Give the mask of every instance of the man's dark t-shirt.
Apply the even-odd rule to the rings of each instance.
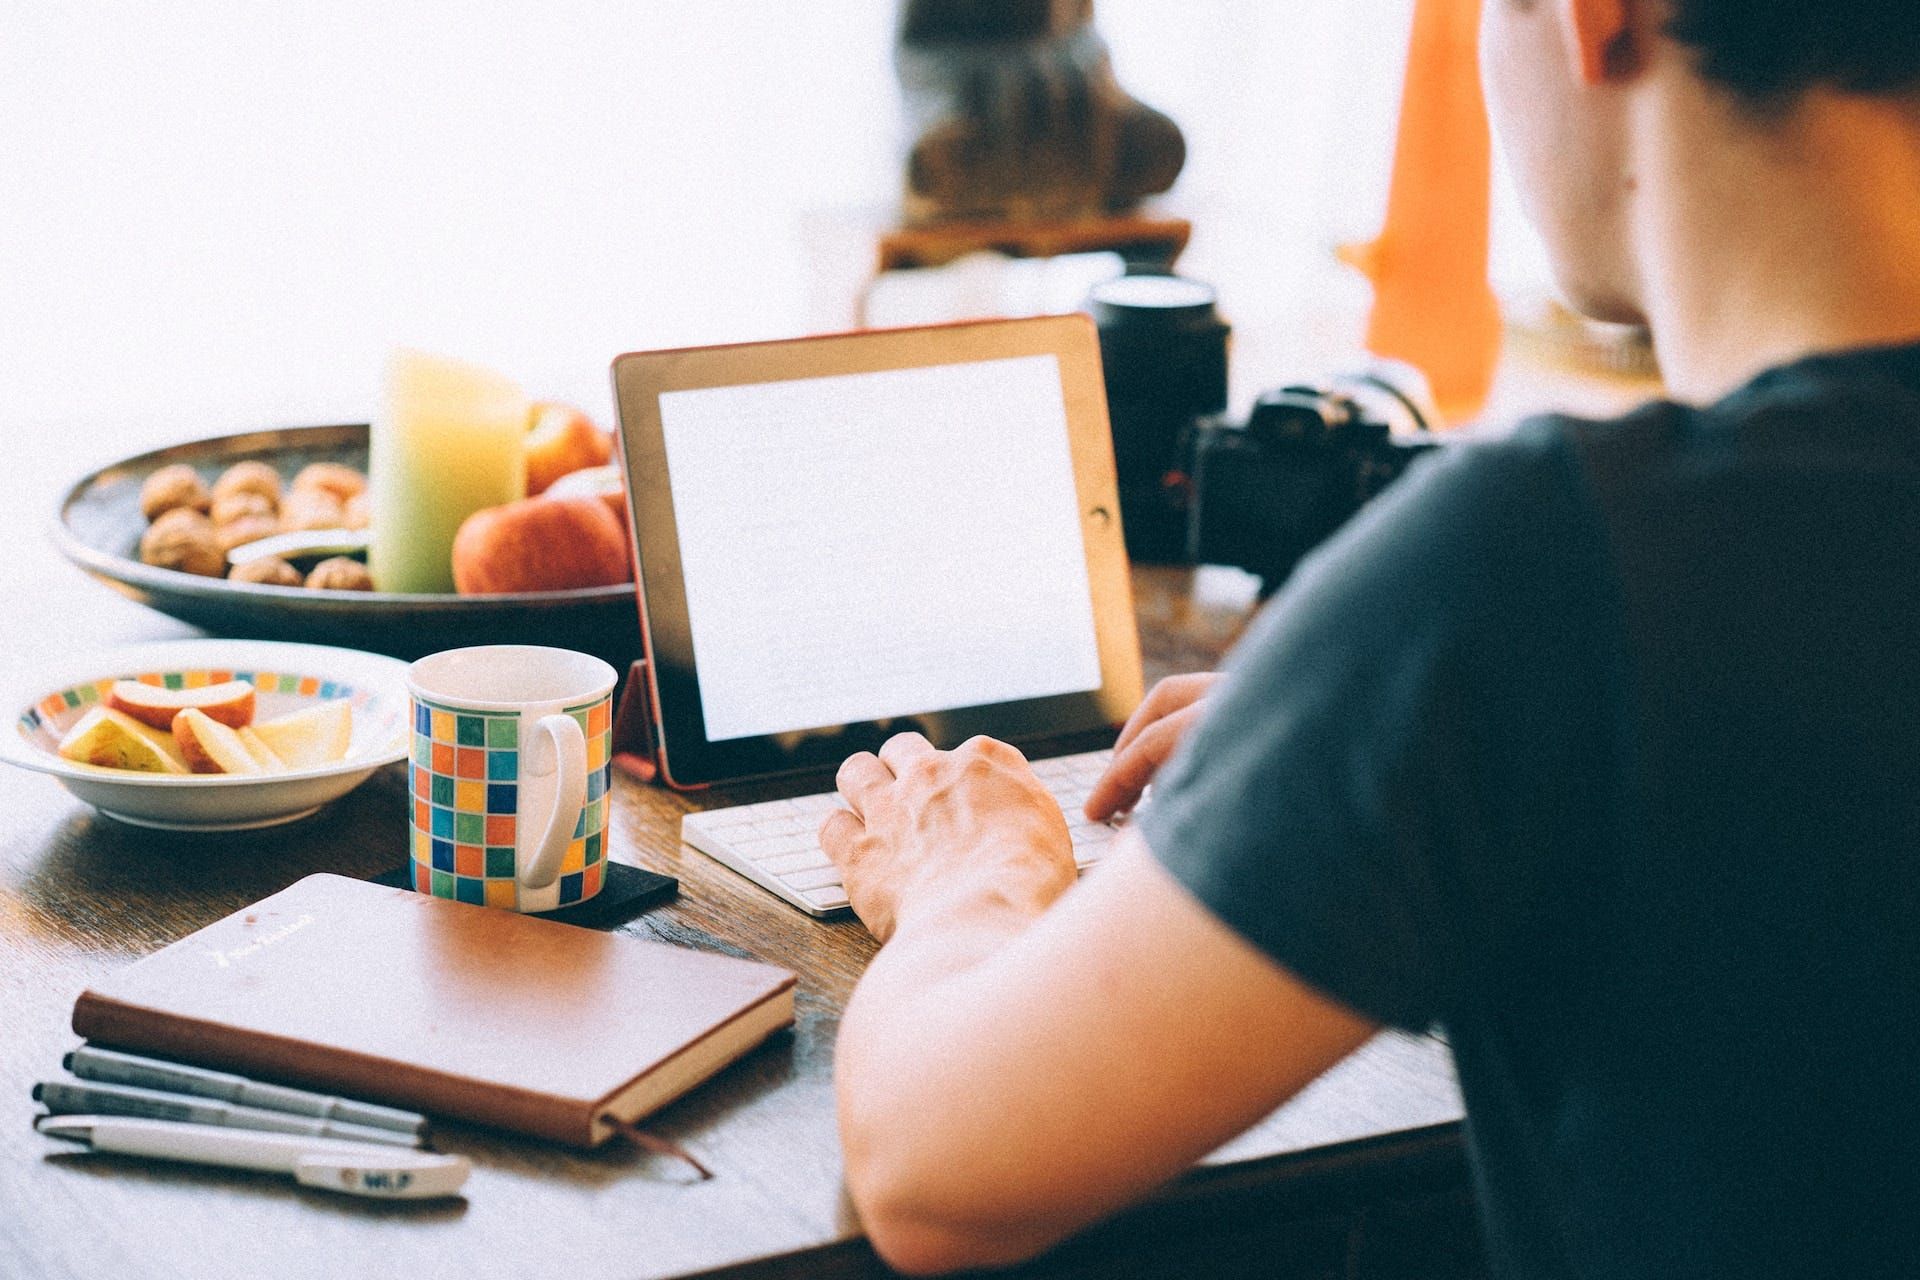
[[[1235,654],[1205,722],[1164,774],[1140,823],[1155,854],[1212,911],[1298,976],[1365,1014],[1406,1028],[1444,1027],[1457,1057],[1490,1254],[1499,1275],[1609,1277],[1920,1274],[1920,346],[1812,358],[1769,373],[1709,410],[1657,403],[1615,423],[1540,419],[1501,442],[1461,447],[1415,470],[1303,566]]]

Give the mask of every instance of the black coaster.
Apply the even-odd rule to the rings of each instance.
[[[675,897],[679,891],[676,879],[609,860],[602,890],[586,902],[547,912],[527,913],[542,918],[590,928],[613,928],[645,910]],[[372,878],[371,882],[388,887],[411,888],[410,863],[403,864]]]

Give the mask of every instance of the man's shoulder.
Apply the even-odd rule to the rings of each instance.
[[[1669,400],[1655,398],[1616,418],[1596,418],[1560,413],[1536,415],[1522,420],[1503,438],[1474,443],[1479,464],[1511,479],[1532,478],[1537,484],[1557,484],[1590,496],[1589,482],[1596,471],[1618,474],[1652,469],[1688,450],[1699,437],[1707,414]]]
[[[1250,637],[1242,662],[1258,651],[1270,662],[1290,661],[1307,652],[1319,670],[1338,671],[1377,662],[1406,672],[1424,666],[1460,671],[1459,654],[1513,655],[1519,648],[1571,644],[1571,632],[1600,623],[1617,597],[1606,511],[1590,479],[1597,454],[1622,460],[1653,455],[1677,429],[1670,406],[1648,406],[1622,418],[1603,422],[1560,415],[1531,418],[1499,436],[1460,439],[1429,454],[1306,560]],[[1325,658],[1336,651],[1347,655],[1340,663]]]
[[[1586,474],[1596,466],[1614,469],[1645,467],[1686,449],[1699,432],[1701,412],[1670,401],[1653,399],[1618,417],[1596,418],[1563,413],[1538,414],[1490,434],[1467,435],[1437,451],[1417,486],[1425,503],[1462,516],[1521,517],[1532,507],[1564,511],[1567,500],[1586,497]]]
[[[1911,478],[1920,459],[1920,345],[1830,352],[1771,368],[1713,404],[1697,406],[1656,399],[1619,418],[1600,420],[1553,414],[1523,421],[1507,439],[1487,445],[1476,466],[1494,478],[1505,476],[1507,500],[1518,501],[1529,477],[1537,489],[1557,484],[1609,545],[1609,553],[1630,575],[1654,560],[1693,559],[1739,531],[1762,536],[1783,515],[1830,498],[1836,477]]]
[[[1648,400],[1619,416],[1600,418],[1561,412],[1542,413],[1524,418],[1502,439],[1484,442],[1483,448],[1506,448],[1517,454],[1547,455],[1597,446],[1654,448],[1667,447],[1683,439],[1698,418],[1699,411],[1670,400],[1656,398]]]
[[[1344,572],[1352,572],[1359,562],[1425,577],[1456,595],[1468,582],[1494,588],[1513,583],[1502,570],[1529,576],[1547,566],[1570,571],[1569,551],[1593,551],[1606,521],[1602,508],[1607,477],[1643,476],[1660,469],[1685,445],[1695,427],[1693,412],[1669,402],[1651,402],[1619,418],[1597,419],[1558,414],[1528,417],[1501,434],[1465,437],[1438,450],[1414,466],[1397,486],[1363,512],[1329,551]]]

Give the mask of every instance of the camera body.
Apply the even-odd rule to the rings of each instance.
[[[1279,588],[1302,557],[1402,474],[1415,458],[1439,445],[1424,377],[1409,365],[1381,361],[1316,385],[1292,385],[1261,394],[1244,424],[1226,418],[1228,328],[1218,317],[1210,287],[1174,276],[1125,276],[1095,287],[1088,304],[1099,329],[1127,545],[1131,557],[1142,562],[1223,564],[1238,567],[1263,578],[1263,596]]]
[[[1421,454],[1438,447],[1406,370],[1397,377],[1380,372],[1342,375],[1325,384],[1289,386],[1260,395],[1244,425],[1215,419],[1194,424],[1191,434],[1186,559],[1196,563],[1233,565],[1263,578],[1263,594],[1278,588],[1298,562],[1394,480]]]

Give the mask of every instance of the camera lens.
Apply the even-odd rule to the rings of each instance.
[[[1183,442],[1196,420],[1224,412],[1227,401],[1227,343],[1230,329],[1217,312],[1215,290],[1202,282],[1172,275],[1127,275],[1094,286],[1086,305],[1098,328],[1127,542],[1130,552],[1141,560],[1175,560],[1185,554],[1185,492],[1170,482],[1184,467]]]

